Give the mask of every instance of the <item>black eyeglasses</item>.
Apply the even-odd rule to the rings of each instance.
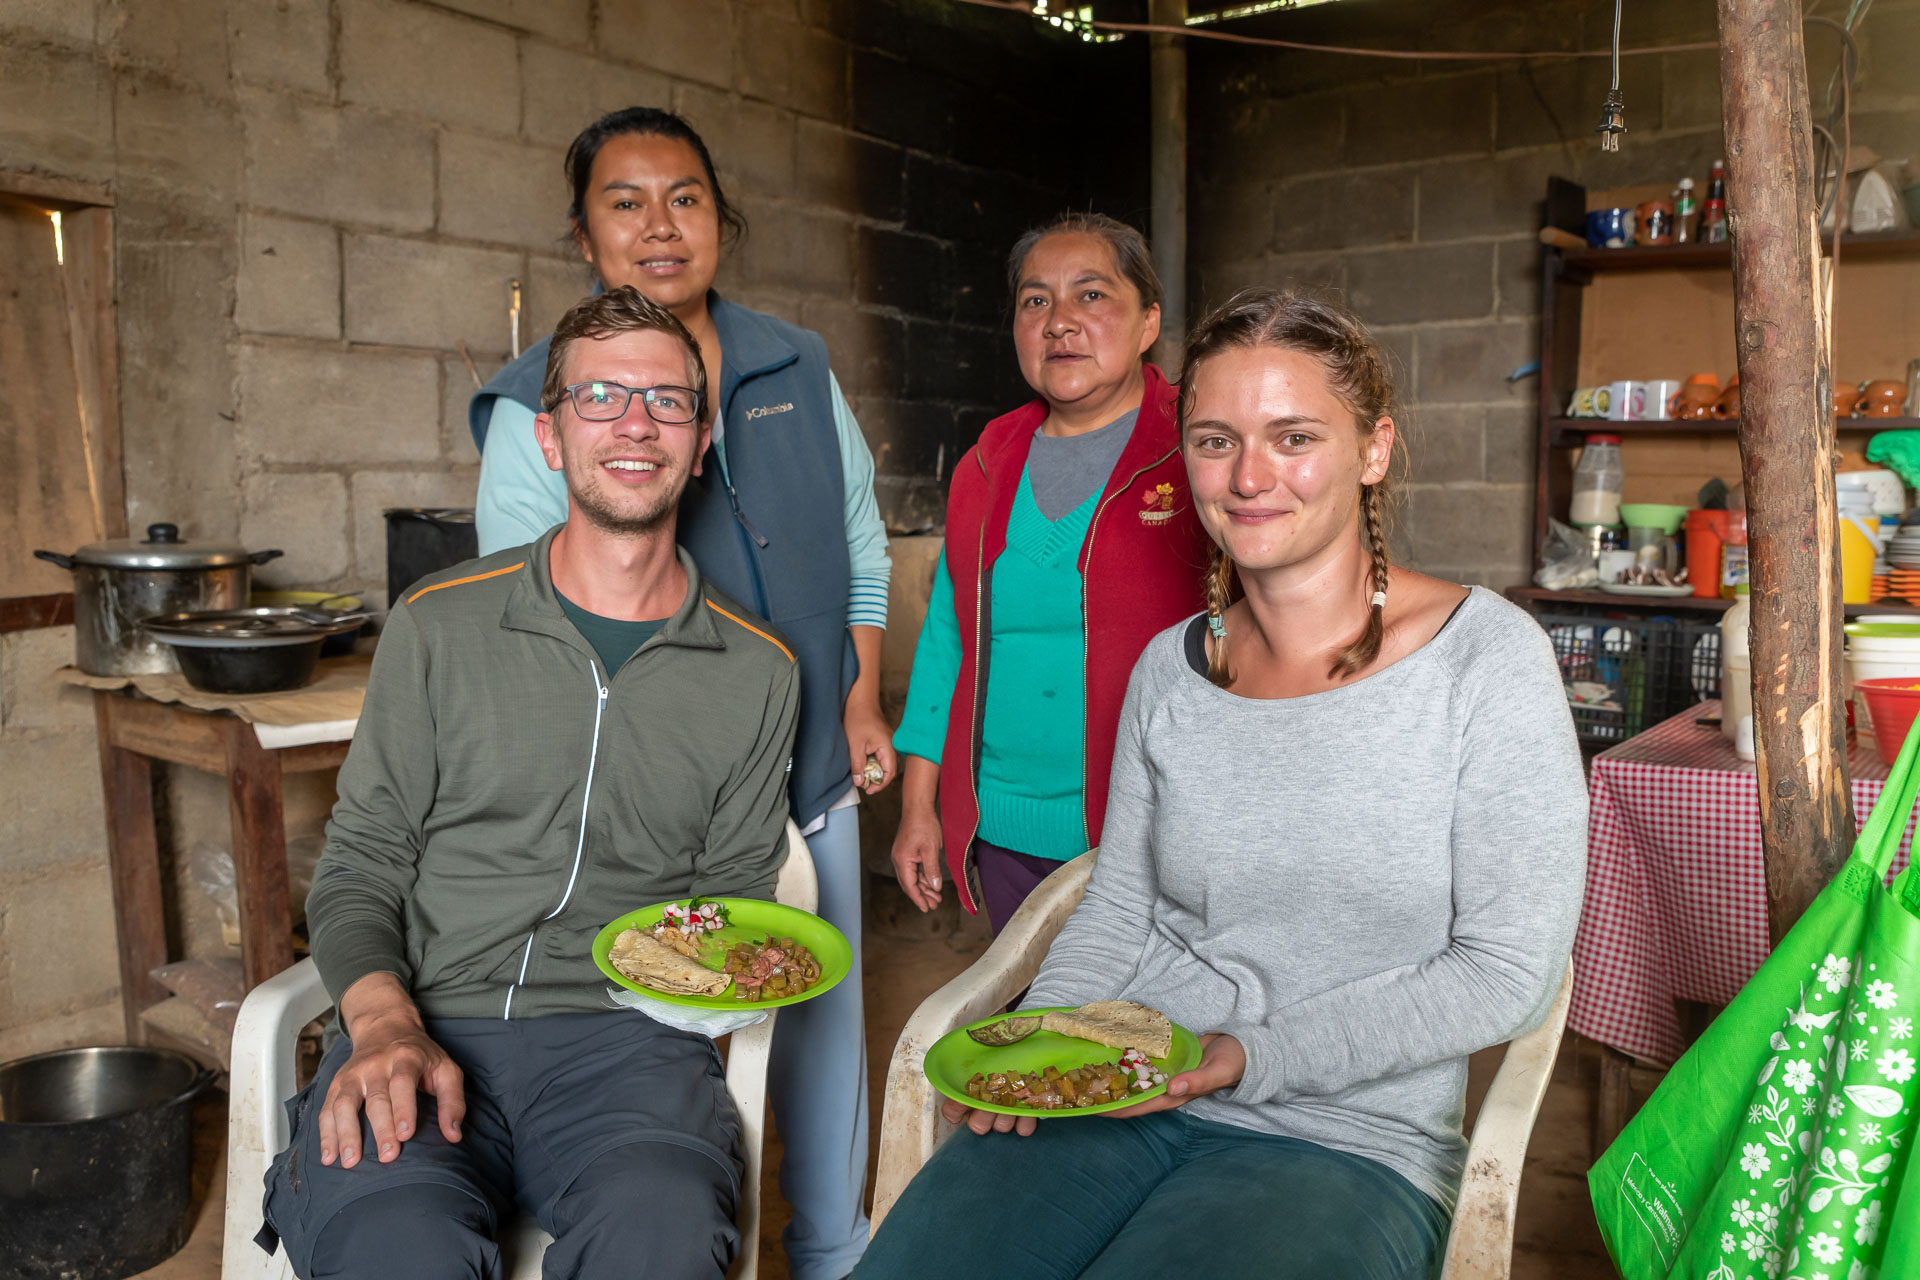
[[[593,421],[609,421],[621,418],[627,412],[632,396],[641,396],[646,412],[654,421],[667,425],[681,425],[694,422],[699,418],[703,395],[691,388],[678,386],[630,387],[614,382],[593,381],[574,384],[563,388],[580,418]]]

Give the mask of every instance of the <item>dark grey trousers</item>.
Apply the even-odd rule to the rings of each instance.
[[[544,1277],[720,1278],[740,1246],[733,1220],[740,1186],[739,1124],[712,1041],[624,1011],[519,1020],[449,1019],[428,1022],[428,1032],[464,1070],[467,1108],[459,1144],[448,1144],[439,1132],[435,1102],[422,1094],[416,1136],[389,1165],[365,1157],[351,1170],[319,1163],[318,1108],[352,1048],[343,1036],[326,1055],[312,1084],[288,1103],[293,1138],[267,1172],[265,1245],[277,1234],[302,1280],[326,1277],[500,1277],[503,1263],[493,1235],[516,1205],[556,1238],[543,1263]],[[363,1118],[362,1149],[374,1146]]]

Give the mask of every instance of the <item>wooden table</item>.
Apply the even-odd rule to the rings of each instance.
[[[294,964],[282,788],[282,775],[337,768],[346,757],[350,741],[324,742],[272,750],[262,747],[252,725],[233,714],[150,700],[129,691],[94,691],[103,780],[124,1015],[129,1042],[144,1043],[149,1039],[141,1014],[170,997],[150,971],[168,962],[157,833],[152,794],[152,762],[164,760],[227,778],[243,975],[248,989]]]

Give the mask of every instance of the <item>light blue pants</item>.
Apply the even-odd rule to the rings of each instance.
[[[853,954],[851,974],[825,996],[778,1011],[769,1070],[769,1096],[784,1147],[779,1186],[794,1215],[783,1236],[793,1280],[842,1280],[865,1252],[870,1227],[863,1206],[868,1150],[868,1088],[862,1000],[861,925],[861,878],[857,806],[829,812],[825,828],[806,839],[819,881],[819,914],[847,935]]]

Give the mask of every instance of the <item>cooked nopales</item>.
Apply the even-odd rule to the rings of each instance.
[[[1138,1048],[1154,1059],[1166,1059],[1172,1052],[1172,1024],[1166,1016],[1158,1011],[1131,1001],[1104,1001],[1087,1004],[1073,1011],[1042,1014],[1043,1029],[1121,1049]]]
[[[682,954],[652,935],[629,927],[617,936],[609,952],[609,961],[623,974],[649,989],[676,994],[716,996],[725,991],[733,980],[731,975],[710,970]]]

